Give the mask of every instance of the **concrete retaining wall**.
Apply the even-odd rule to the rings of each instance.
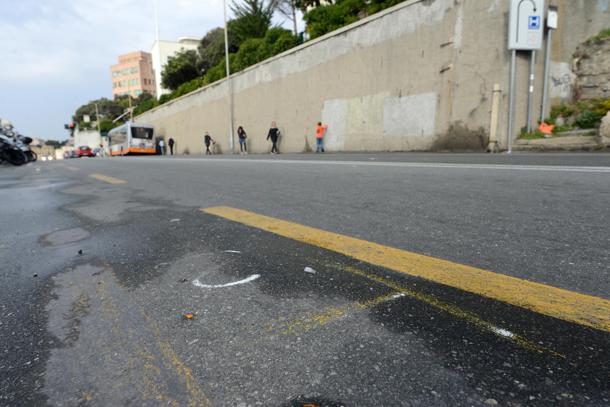
[[[502,91],[498,126],[500,147],[506,146],[506,123],[509,53],[506,49],[508,2],[504,0],[409,0],[404,3],[273,58],[232,76],[234,99],[234,126],[243,125],[249,136],[249,147],[252,152],[268,152],[270,147],[265,138],[271,121],[276,120],[282,133],[280,149],[285,152],[302,152],[314,146],[314,125],[320,120],[329,125],[326,143],[328,151],[380,151],[482,149],[486,147],[490,130],[492,91],[494,84],[500,84]],[[229,152],[227,81],[223,80],[138,116],[136,121],[155,125],[158,134],[176,139],[178,153],[202,153],[203,131],[209,131],[224,152]],[[604,27],[610,19],[607,0],[555,0],[559,7],[561,27],[554,37],[552,73],[561,81],[552,81],[551,94],[553,98],[570,98],[572,85],[571,58],[578,44]],[[525,124],[528,68],[528,53],[520,54],[518,58],[516,130]],[[539,111],[542,83],[536,85],[536,112]],[[543,55],[539,53],[536,76],[542,77]]]

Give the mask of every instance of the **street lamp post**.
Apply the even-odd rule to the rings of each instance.
[[[229,146],[232,154],[234,151],[234,147],[233,124],[233,99],[232,82],[230,74],[229,56],[228,33],[227,13],[227,9],[226,0],[223,0],[224,24],[225,55],[226,72],[228,93],[229,127]]]

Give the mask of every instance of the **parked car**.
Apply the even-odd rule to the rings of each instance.
[[[84,157],[82,156],[90,157],[94,157],[95,155],[90,147],[86,146],[81,146],[77,148],[76,152],[76,156],[79,157]]]

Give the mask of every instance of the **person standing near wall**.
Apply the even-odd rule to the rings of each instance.
[[[242,126],[239,126],[237,130],[240,146],[240,153],[247,154],[247,146],[246,141],[247,135],[245,131]]]
[[[275,121],[272,121],[271,126],[268,133],[267,140],[271,139],[272,145],[271,154],[275,153],[276,154],[280,153],[277,147],[277,142],[280,135],[280,132]]]
[[[174,138],[169,138],[168,143],[168,144],[170,151],[170,155],[173,155],[173,151],[174,143],[175,143],[173,139]]]
[[[210,149],[210,145],[215,142],[206,130],[204,138],[204,142],[206,149],[205,154],[208,155],[212,154],[212,152]]]
[[[160,155],[164,155],[165,154],[164,147],[164,140],[162,139],[160,139],[158,143],[160,152]]]
[[[322,125],[322,123],[318,121],[317,125],[315,138],[316,136],[316,153],[322,152],[323,153],[325,152],[324,147],[324,137],[326,133],[328,126],[326,125]]]

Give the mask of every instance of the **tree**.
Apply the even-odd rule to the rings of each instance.
[[[312,8],[319,7],[321,4],[321,0],[295,0],[295,6],[304,13],[308,12],[308,8]],[[328,0],[324,2],[326,3],[324,4],[332,4],[335,3],[331,0]]]
[[[365,0],[339,0],[334,4],[326,5],[317,7],[306,13],[303,18],[307,25],[306,30],[312,39],[323,35],[327,33],[359,20],[361,15],[366,14],[367,8],[367,4]]]
[[[202,72],[202,65],[200,55],[194,50],[185,50],[175,54],[174,56],[170,57],[162,73],[162,86],[171,90],[175,90],[182,84],[201,76]]]
[[[264,37],[267,31],[271,26],[271,21],[276,8],[278,0],[233,0],[231,9],[235,17],[231,24],[229,33],[235,36],[240,43],[251,38],[260,38]]]
[[[288,19],[293,22],[293,35],[298,36],[297,18],[296,14],[297,6],[297,0],[278,0],[277,4],[276,9],[279,13]]]
[[[100,115],[100,122],[104,119],[112,120],[124,112],[124,107],[116,100],[110,100],[106,98],[103,98],[91,101],[79,107],[76,111],[73,117],[73,122],[78,124],[79,128],[84,129],[92,128],[91,122],[87,123],[84,122],[84,117],[85,115],[89,116],[92,122],[98,120],[96,109],[96,104]]]
[[[217,65],[219,61],[224,60],[225,55],[224,40],[224,29],[219,27],[211,30],[202,38],[198,47],[198,51],[201,59],[202,69],[206,72],[211,68]],[[231,22],[229,22],[229,52],[232,53],[237,52],[239,45],[234,35],[232,35]]]
[[[241,46],[238,52],[234,56],[231,63],[231,72],[237,72],[266,59],[283,52],[297,45],[296,37],[289,31],[279,27],[275,27],[268,30],[264,38],[252,38],[245,41]]]

